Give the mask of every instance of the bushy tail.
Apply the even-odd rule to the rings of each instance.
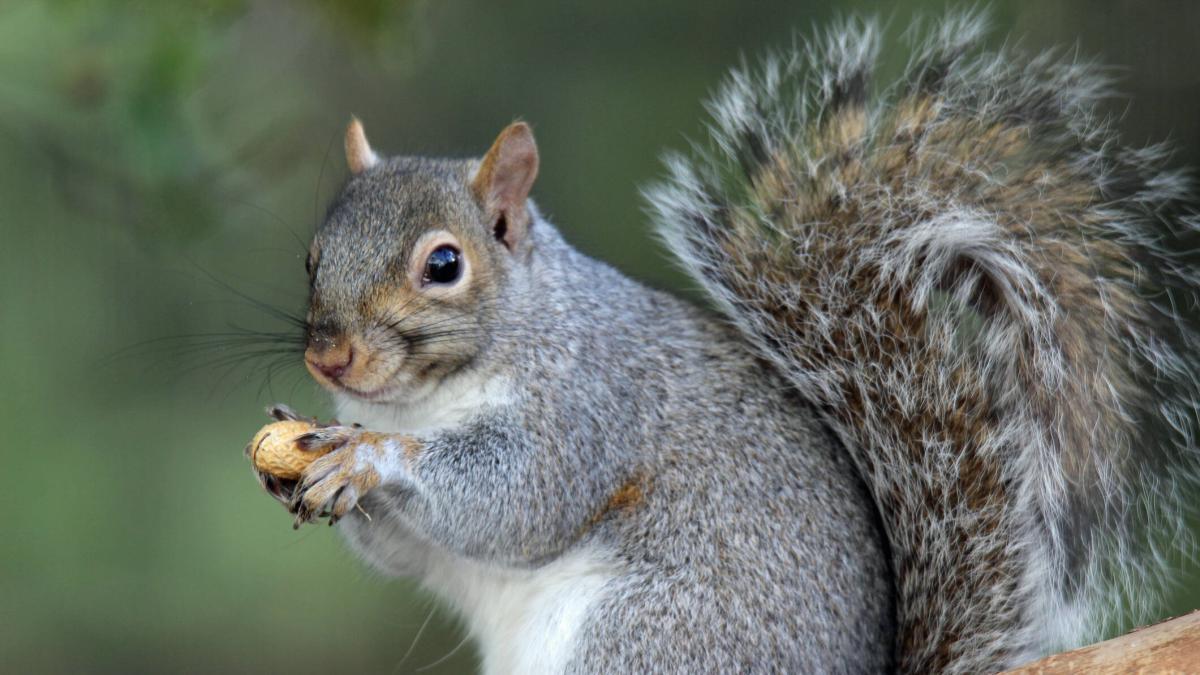
[[[767,59],[757,71],[736,71],[711,102],[713,144],[691,158],[668,157],[669,179],[647,192],[667,244],[747,339],[821,409],[862,471],[883,518],[894,558],[898,607],[897,661],[905,672],[984,672],[1091,639],[1130,613],[1130,599],[1150,608],[1147,578],[1164,568],[1162,541],[1178,542],[1183,531],[1181,503],[1196,476],[1197,336],[1183,317],[1196,312],[1197,277],[1173,251],[1194,243],[1197,221],[1182,205],[1187,181],[1163,169],[1162,149],[1122,150],[1096,106],[1106,87],[1096,68],[1051,56],[1024,58],[1011,50],[985,54],[978,46],[983,22],[975,15],[955,15],[921,31],[902,83],[875,93],[869,77],[878,51],[877,26],[853,20],[799,48]]]

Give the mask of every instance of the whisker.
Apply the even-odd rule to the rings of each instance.
[[[224,290],[234,295],[252,306],[265,312],[269,315],[296,327],[307,329],[308,325],[304,317],[293,314],[241,291],[223,281],[207,270],[197,264],[193,263],[197,270],[210,280]]]
[[[331,136],[326,148],[319,171],[316,189],[314,193],[314,204],[313,213],[314,227],[319,226],[321,190],[326,168],[329,162],[329,158],[333,148],[340,135],[335,131]],[[308,247],[304,246],[307,254]]]
[[[307,254],[308,250],[308,246],[305,241],[301,238],[286,220],[266,207],[247,199],[234,196],[227,198],[230,202],[253,209],[272,218],[275,222],[288,232],[298,245],[302,254]]]
[[[436,611],[436,607],[432,607],[420,627],[416,633],[407,650],[393,669],[393,675],[405,663],[415,650],[415,648],[430,622],[433,616]]]
[[[418,668],[413,672],[423,672],[435,667],[445,662],[460,650],[469,641],[470,635],[464,637],[462,641],[449,652],[438,660],[424,666]]]

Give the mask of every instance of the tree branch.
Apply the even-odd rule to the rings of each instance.
[[[1050,675],[1074,673],[1087,673],[1097,675],[1112,675],[1139,672],[1196,672],[1200,667],[1200,609],[1187,615],[1150,626],[1140,628],[1120,637],[1079,649],[1050,656],[1012,670],[1004,672],[1010,675]]]

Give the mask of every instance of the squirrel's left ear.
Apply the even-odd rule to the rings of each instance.
[[[344,146],[348,168],[354,176],[360,174],[376,165],[380,160],[370,146],[361,123],[356,117],[352,117],[344,135]]]
[[[481,162],[471,182],[471,187],[477,197],[483,204],[490,218],[493,235],[511,251],[522,241],[528,230],[530,222],[526,201],[538,172],[539,161],[537,149],[530,126],[523,122],[515,122],[503,130]]]

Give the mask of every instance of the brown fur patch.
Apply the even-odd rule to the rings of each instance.
[[[648,481],[642,474],[635,474],[613,492],[606,503],[586,522],[580,532],[581,537],[611,514],[630,511],[636,508],[644,502],[648,489]]]
[[[609,512],[629,508],[633,508],[640,504],[644,498],[643,490],[639,479],[633,479],[625,484],[611,495],[604,512]]]
[[[405,437],[403,440],[403,449],[406,460],[412,463],[420,456],[424,449],[424,445],[416,440],[411,438]]]

